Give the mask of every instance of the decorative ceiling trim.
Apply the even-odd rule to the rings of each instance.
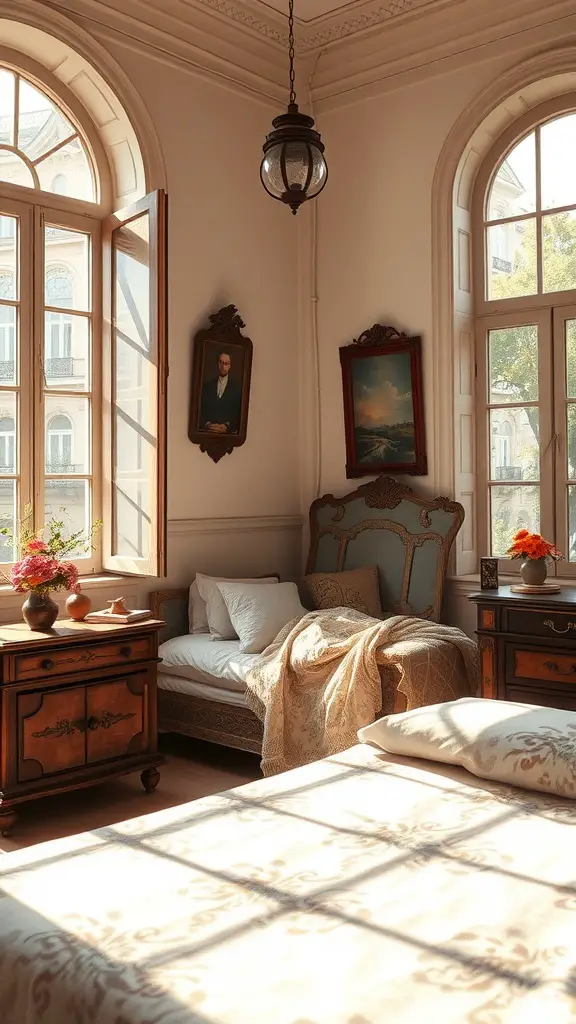
[[[271,20],[267,20],[255,12],[253,8],[247,6],[231,0],[196,0],[196,2],[235,22],[255,31],[282,46],[286,46],[288,41],[287,33]]]
[[[391,19],[399,17],[433,4],[437,5],[443,0],[386,0],[375,7],[344,20],[333,15],[330,16],[331,24],[322,27],[322,22],[327,22],[327,17],[320,20],[318,29],[309,34],[300,33],[298,40],[298,49],[300,53],[313,51],[383,24]]]

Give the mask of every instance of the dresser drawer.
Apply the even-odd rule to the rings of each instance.
[[[36,653],[14,657],[14,681],[21,681],[57,677],[62,675],[93,670],[146,660],[154,656],[154,640],[152,636],[143,636],[133,639],[119,639],[110,643],[95,643],[87,645],[49,650],[45,649]]]
[[[553,650],[533,650],[514,647],[510,645],[508,649],[508,656],[511,678],[523,680],[537,680],[564,685],[576,686],[576,653],[564,653]]]
[[[573,640],[576,648],[576,611],[572,613],[538,611],[529,609],[509,608],[507,612],[507,625],[506,632],[513,634],[529,635],[539,637]]]
[[[576,694],[550,688],[539,688],[513,684],[509,684],[506,689],[506,700],[522,703],[531,704],[571,711],[576,711]]]

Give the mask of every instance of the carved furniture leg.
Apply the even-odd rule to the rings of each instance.
[[[142,784],[147,794],[153,793],[159,782],[160,778],[160,773],[157,768],[152,767],[143,771],[140,776]]]
[[[10,835],[16,820],[16,814],[12,811],[2,811],[0,807],[0,836],[6,836]]]

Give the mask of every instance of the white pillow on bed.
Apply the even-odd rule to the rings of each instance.
[[[219,582],[241,583],[258,585],[267,584],[273,584],[278,585],[278,578],[274,576],[248,579],[238,579],[222,577],[210,577],[197,572],[195,580],[198,587],[200,597],[205,603],[207,623],[210,634],[216,640],[226,640],[237,639],[238,635],[233,626],[224,599],[218,589]]]
[[[196,635],[209,633],[209,628],[206,610],[206,603],[202,598],[195,578],[190,587],[189,594],[188,616],[189,618],[189,633]]]
[[[374,744],[391,753],[460,765],[479,777],[501,781],[518,787],[552,793],[576,799],[576,713],[528,704],[469,697],[387,716],[358,731],[360,741]]]
[[[306,612],[300,601],[298,589],[295,583],[277,583],[276,587],[266,588],[239,583],[217,583],[218,588],[226,605],[231,620],[240,640],[240,650],[245,653],[260,653],[273,642],[280,630],[291,620],[302,617]]]

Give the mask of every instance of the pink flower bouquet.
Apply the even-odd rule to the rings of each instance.
[[[64,537],[65,523],[59,520],[52,520],[38,531],[33,531],[31,509],[27,508],[16,538],[9,528],[0,528],[0,534],[9,538],[12,544],[17,544],[21,558],[12,567],[7,578],[17,593],[33,592],[42,594],[63,589],[76,592],[80,590],[77,567],[73,562],[66,560],[66,556],[82,551],[87,552],[92,549],[92,539],[102,523],[97,522],[90,531],[88,538],[84,537],[84,531],[79,531]]]

